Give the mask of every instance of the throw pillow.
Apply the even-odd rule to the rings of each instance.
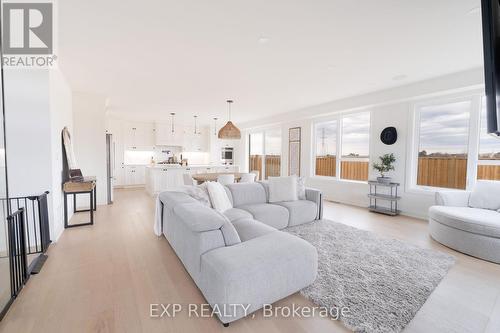
[[[306,190],[305,181],[305,177],[297,177],[297,195],[299,200],[306,200]]]
[[[478,208],[494,210],[500,210],[500,183],[497,181],[483,181],[478,181],[475,187],[470,196],[469,201],[469,206],[473,208]]]
[[[190,196],[201,203],[202,204],[208,207],[211,207],[211,204],[209,196],[207,189],[207,187],[204,182],[204,184],[195,186],[183,186],[183,191]]]
[[[268,177],[269,191],[269,202],[271,203],[275,202],[290,201],[294,201],[298,200],[297,189],[297,176],[290,176],[288,177]]]
[[[226,192],[223,185],[217,182],[207,182],[206,184],[212,206],[215,210],[221,213],[225,212],[227,210],[232,208],[232,205]]]

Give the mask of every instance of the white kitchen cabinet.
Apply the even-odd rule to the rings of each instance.
[[[185,130],[183,126],[177,125],[174,126],[174,130],[172,133],[172,124],[168,122],[164,122],[160,123],[159,122],[155,124],[155,141],[156,145],[169,146],[183,146],[184,142],[184,134]]]
[[[124,122],[123,127],[123,134],[124,138],[123,141],[125,147],[129,147],[137,149],[141,147],[153,147],[155,144],[155,131],[153,123],[131,122]]]
[[[124,165],[117,165],[116,167],[115,165],[114,176],[114,186],[122,186],[126,184],[125,175],[126,172],[125,167]]]
[[[155,195],[163,191],[179,187],[183,185],[183,174],[188,172],[185,168],[153,167],[148,167],[146,173],[146,189],[151,195]]]
[[[145,185],[145,166],[132,166],[128,165],[124,167],[125,171],[125,184],[123,185],[131,186]]]
[[[187,127],[185,131],[183,150],[187,152],[208,152],[210,148],[209,127],[202,127],[198,128],[196,135],[194,132],[194,127]]]

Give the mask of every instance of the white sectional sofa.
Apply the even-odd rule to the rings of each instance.
[[[500,264],[500,182],[488,181],[479,181],[474,191],[444,191],[436,193],[436,205],[429,208],[429,227],[430,235],[437,241],[460,252]]]
[[[317,272],[317,253],[315,248],[307,242],[290,234],[277,230],[290,226],[313,221],[322,217],[322,199],[319,190],[306,189],[306,200],[299,200],[292,202],[268,203],[269,195],[267,185],[260,183],[230,184],[225,188],[233,207],[222,214],[185,193],[179,192],[164,192],[159,195],[159,201],[161,208],[161,233],[165,236],[210,305],[226,311],[217,314],[224,325],[260,309],[265,304],[270,304],[296,292],[309,285],[315,280]],[[248,306],[247,310],[234,304]]]

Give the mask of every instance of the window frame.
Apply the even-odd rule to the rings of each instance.
[[[478,150],[476,156],[477,154],[477,166],[481,165],[488,166],[499,166],[500,164],[500,160],[496,160],[480,159],[479,156],[481,141],[481,136],[479,132],[478,134]],[[478,98],[480,98],[480,103],[478,115],[478,131],[480,132],[481,128],[481,115],[483,104],[483,97],[482,95]],[[476,178],[477,180],[477,176],[476,174]],[[477,169],[476,172],[477,174]]]
[[[337,115],[328,117],[329,118],[322,118],[317,120],[312,123],[312,135],[313,153],[311,173],[312,173],[312,177],[316,177],[328,179],[334,179],[339,180],[339,173],[341,164],[339,156],[339,152],[341,148],[339,140],[339,134],[341,130],[341,115]],[[317,125],[325,123],[331,122],[336,121],[336,140],[335,144],[336,150],[335,176],[316,175],[316,168],[317,152],[318,154],[317,147],[318,139],[316,133]]]
[[[408,128],[406,171],[405,191],[409,193],[434,195],[436,191],[460,191],[469,190],[474,187],[477,181],[477,170],[479,154],[480,117],[481,105],[481,91],[476,90],[456,95],[450,95],[427,99],[411,103],[409,112],[410,112]],[[471,102],[471,108],[469,112],[469,117],[467,147],[467,164],[466,185],[466,189],[459,189],[419,185],[417,184],[418,170],[418,163],[420,143],[420,114],[419,110],[423,107],[443,105],[443,104],[457,103],[460,102]]]
[[[341,178],[342,151],[343,135],[343,122],[344,118],[354,115],[364,113],[369,113],[370,116],[369,125],[368,160],[370,161],[371,144],[371,133],[373,117],[372,116],[372,110],[363,108],[355,110],[342,112],[329,116],[319,118],[314,121],[313,120],[311,134],[312,132],[312,150],[313,152],[311,174],[312,177],[328,179],[344,182],[350,182],[367,184],[368,180],[364,181],[345,179]],[[336,137],[336,171],[335,176],[330,176],[316,175],[317,140],[316,131],[317,124],[327,123],[332,121],[336,121],[337,128]]]

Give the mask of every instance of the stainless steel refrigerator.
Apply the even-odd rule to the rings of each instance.
[[[115,159],[115,144],[113,140],[112,134],[106,134],[106,149],[107,171],[107,185],[106,183],[107,189],[107,203],[112,205],[113,201],[114,176],[115,167],[114,163]]]

